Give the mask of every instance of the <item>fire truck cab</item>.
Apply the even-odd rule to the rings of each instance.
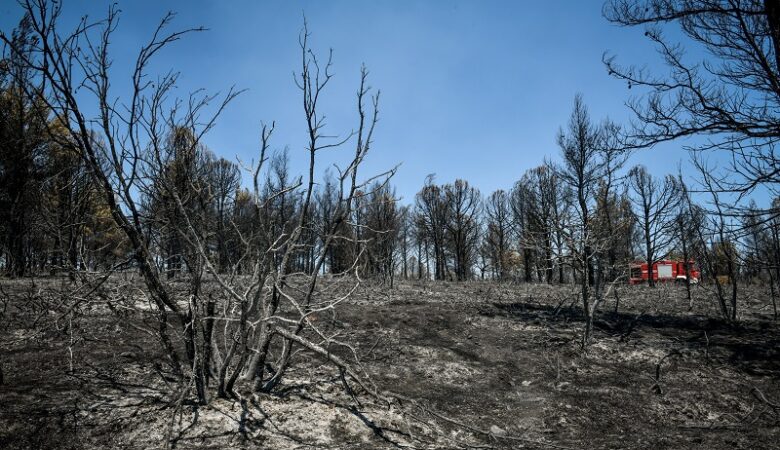
[[[694,261],[690,261],[686,264],[684,261],[670,260],[662,260],[654,262],[651,276],[646,262],[635,262],[630,265],[629,284],[640,284],[648,281],[650,276],[657,282],[684,282],[688,278],[691,284],[699,283],[700,273],[696,268]]]

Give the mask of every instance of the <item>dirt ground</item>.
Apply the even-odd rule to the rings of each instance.
[[[706,287],[696,287],[691,310],[681,287],[623,286],[600,306],[593,342],[585,354],[580,349],[582,316],[574,286],[404,282],[394,287],[364,286],[332,316],[319,318],[325,327],[355,345],[362,365],[378,389],[403,399],[390,405],[358,396],[356,405],[335,370],[303,352],[296,355],[300,362],[277,394],[251,397],[243,401],[215,400],[205,407],[171,399],[168,383],[160,374],[160,360],[155,339],[136,326],[146,319],[136,314],[118,315],[97,307],[71,327],[44,328],[7,308],[0,324],[0,365],[4,377],[0,386],[0,449],[160,448],[248,448],[630,448],[752,449],[780,447],[780,334],[767,293],[755,286],[740,301],[740,325],[734,328],[719,320],[713,297]],[[19,304],[26,300],[19,285],[3,289]]]

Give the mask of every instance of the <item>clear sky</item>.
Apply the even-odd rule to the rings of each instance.
[[[528,169],[540,164],[545,157],[557,159],[556,132],[567,122],[575,93],[581,92],[595,121],[608,116],[616,122],[626,122],[630,116],[624,104],[631,92],[625,84],[610,77],[600,59],[605,51],[617,54],[622,62],[657,64],[656,52],[639,29],[618,28],[601,17],[602,1],[397,1],[143,1],[119,2],[122,15],[112,43],[114,62],[114,95],[124,96],[135,54],[167,10],[178,12],[173,29],[204,25],[209,31],[188,36],[161,54],[153,68],[161,74],[170,69],[182,71],[179,87],[182,95],[197,88],[225,92],[231,85],[248,90],[233,102],[205,142],[219,156],[249,160],[257,154],[260,121],[276,121],[277,131],[272,143],[275,149],[289,146],[294,172],[302,172],[305,162],[305,123],[299,94],[291,74],[300,67],[298,39],[304,12],[311,31],[313,48],[322,54],[333,47],[335,76],[323,104],[331,134],[345,134],[356,125],[355,96],[361,63],[370,69],[370,84],[382,91],[380,121],[363,174],[375,173],[402,164],[393,182],[405,202],[411,202],[428,174],[435,173],[440,183],[463,177],[486,194],[496,189],[508,189]],[[631,162],[645,164],[656,176],[674,172],[687,155],[677,142],[635,154]],[[65,20],[72,22],[86,12],[97,18],[105,14],[108,2],[65,0]],[[11,0],[0,4],[0,26],[7,30],[19,19],[19,7]],[[336,160],[348,158],[349,149],[325,156],[317,172]]]

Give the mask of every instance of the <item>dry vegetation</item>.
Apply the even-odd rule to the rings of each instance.
[[[322,329],[355,346],[361,365],[379,391],[395,399],[389,404],[366,395],[358,388],[347,390],[337,368],[302,352],[283,383],[273,394],[244,393],[235,399],[215,399],[205,406],[172,396],[171,379],[160,372],[166,358],[153,336],[142,331],[155,317],[137,310],[108,309],[101,300],[87,302],[71,324],[59,323],[60,311],[40,309],[41,315],[30,314],[32,304],[54,305],[59,284],[49,280],[32,286],[24,282],[2,282],[7,298],[1,343],[4,383],[0,388],[0,444],[1,448],[158,448],[167,445],[172,448],[387,448],[411,446],[418,448],[492,447],[501,448],[771,448],[777,443],[780,395],[778,342],[780,334],[765,301],[766,293],[755,287],[742,302],[743,317],[736,327],[716,319],[718,306],[704,286],[694,289],[694,308],[689,312],[683,289],[670,286],[653,288],[624,286],[618,289],[619,309],[605,302],[595,321],[594,342],[585,354],[579,347],[584,318],[572,286],[516,285],[489,283],[403,283],[394,289],[365,286],[335,312],[316,317]],[[334,354],[344,354],[344,348],[332,348]]]
[[[136,56],[127,91],[118,91],[111,50],[121,13],[116,3],[97,21],[85,16],[72,28],[59,1],[22,0],[19,26],[0,34],[0,268],[8,278],[0,279],[0,448],[769,448],[777,445],[780,414],[777,293],[780,288],[780,165],[775,149],[780,136],[780,11],[775,0],[611,0],[602,11],[609,21],[624,26],[644,26],[671,73],[661,78],[604,56],[608,73],[644,91],[628,103],[637,120],[627,125],[592,120],[581,95],[576,95],[570,119],[558,134],[559,159],[525,171],[511,189],[484,194],[463,179],[439,185],[431,174],[412,203],[402,206],[391,183],[397,168],[367,174],[363,169],[379,118],[379,91],[371,88],[363,66],[352,105],[354,123],[349,130],[330,130],[321,101],[333,76],[332,53],[313,52],[306,20],[299,34],[300,65],[294,75],[306,128],[304,175],[293,174],[286,151],[273,152],[275,121],[261,125],[259,150],[250,162],[219,157],[201,141],[240,91],[179,93],[177,72],[153,73],[155,54],[202,27],[171,30],[174,13],[163,16]],[[628,167],[632,152],[696,134],[709,140],[690,154],[699,175],[690,189],[682,175],[652,175],[643,166]],[[683,47],[666,41],[658,26],[673,23],[722,63],[691,65],[682,59]],[[682,264],[672,279],[686,286],[654,285],[652,264],[666,257]],[[635,266],[644,260],[649,286],[628,286],[626,269]],[[321,154],[339,149],[338,162],[323,176]],[[707,152],[725,155],[725,166],[709,167]],[[763,207],[751,200],[758,191],[766,195]]]

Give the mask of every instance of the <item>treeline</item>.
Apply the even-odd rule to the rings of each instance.
[[[630,167],[630,152],[621,146],[619,126],[608,121],[593,123],[581,98],[577,96],[569,125],[558,135],[559,162],[550,160],[523,173],[511,189],[484,194],[463,178],[444,184],[429,176],[411,204],[401,205],[390,182],[375,182],[356,194],[350,218],[339,225],[320,272],[335,274],[351,273],[392,283],[394,278],[462,281],[480,279],[527,282],[572,283],[587,277],[591,286],[626,278],[631,261],[656,261],[668,257],[697,261],[705,277],[772,281],[780,280],[780,223],[757,208],[739,226],[694,202],[681,176],[654,176],[641,166]],[[140,201],[138,216],[160,270],[172,277],[188,270],[187,244],[179,231],[186,225],[198,228],[219,272],[247,273],[254,263],[247,256],[247,247],[268,248],[302,219],[305,233],[292,258],[285,261],[288,272],[312,273],[339,205],[340,179],[329,173],[315,186],[311,205],[302,212],[301,178],[291,173],[287,150],[269,156],[268,167],[259,178],[259,200],[247,185],[243,168],[203,146],[192,129],[181,126],[164,136],[160,163],[141,175],[149,180],[134,194]],[[84,160],[58,143],[67,137],[50,135],[56,129],[25,94],[23,65],[11,58],[3,63],[0,108],[0,203],[3,269],[9,276],[121,269],[133,266],[132,246],[118,229]],[[259,215],[253,205],[263,205]]]
[[[582,284],[584,299],[592,293],[599,299],[607,283],[625,280],[631,261],[654,262],[667,257],[696,261],[705,279],[716,282],[724,315],[735,318],[737,282],[768,282],[774,292],[780,279],[780,228],[776,203],[759,209],[754,203],[739,209],[723,200],[722,192],[745,192],[771,175],[760,163],[739,165],[733,173],[748,179],[744,188],[712,176],[711,169],[694,157],[694,166],[699,169],[697,197],[692,197],[681,175],[655,175],[630,162],[631,151],[643,146],[627,139],[636,129],[627,133],[610,121],[593,122],[581,97],[576,97],[570,120],[558,135],[558,157],[521,174],[509,189],[483,193],[463,179],[440,183],[430,175],[410,204],[401,205],[388,179],[361,186],[345,205],[350,179],[342,174],[327,174],[307,189],[305,178],[291,173],[287,151],[270,155],[262,173],[249,171],[229,159],[217,156],[200,142],[203,132],[187,121],[149,131],[148,144],[138,144],[131,135],[116,143],[110,122],[100,132],[74,131],[67,98],[60,109],[45,95],[45,79],[31,62],[37,49],[24,22],[8,39],[0,72],[0,265],[8,276],[66,273],[75,279],[78,273],[128,269],[137,264],[139,245],[166,278],[202,270],[192,262],[204,258],[215,261],[209,269],[219,273],[247,274],[265,251],[289,256],[273,258],[285,273],[352,274],[391,283],[396,278],[464,281],[478,279],[508,281]],[[116,222],[119,212],[128,215],[144,244],[134,243]],[[82,136],[87,134],[99,160],[93,162],[83,152]],[[112,174],[103,180],[95,175],[97,166],[113,164]],[[115,204],[104,194],[109,190],[122,198]],[[651,144],[664,136],[638,136]]]

